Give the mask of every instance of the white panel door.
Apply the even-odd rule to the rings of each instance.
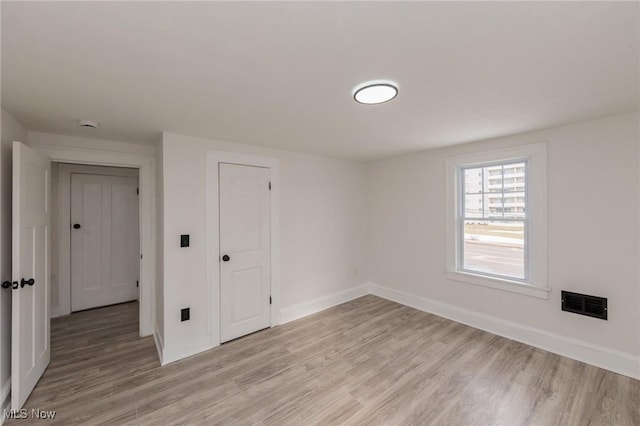
[[[140,256],[139,239],[139,208],[137,190],[138,181],[136,177],[109,176],[73,173],[71,180],[71,310],[76,311],[130,301],[138,299],[139,261]]]
[[[49,245],[50,231],[50,162],[48,158],[18,142],[13,142],[12,244],[12,276],[13,280],[12,307],[11,407],[16,410],[22,407],[50,361],[49,295],[50,259]]]
[[[225,342],[270,326],[270,192],[269,188],[270,170],[266,168],[220,163],[219,168],[220,253],[221,342]]]

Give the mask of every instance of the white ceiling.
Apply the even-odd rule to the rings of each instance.
[[[190,135],[361,160],[369,160],[434,147],[479,140],[639,109],[639,3],[547,2],[513,3],[410,2],[323,2],[228,2],[124,2],[1,2],[2,105],[30,130],[145,143],[157,141],[162,130]],[[376,106],[359,105],[352,98],[352,87],[368,79],[391,79],[399,83],[400,93],[394,101]],[[75,122],[83,117],[101,122],[99,130],[80,129]]]

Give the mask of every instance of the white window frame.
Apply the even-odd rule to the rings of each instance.
[[[538,143],[511,148],[460,155],[446,158],[446,189],[447,193],[446,208],[446,277],[452,280],[547,299],[550,291],[547,281],[547,256],[546,153],[546,143]],[[460,221],[461,189],[461,169],[476,166],[486,166],[492,164],[513,162],[522,161],[527,163],[526,192],[527,219],[525,227],[527,248],[526,252],[528,269],[523,280],[480,273],[462,269],[462,239]]]

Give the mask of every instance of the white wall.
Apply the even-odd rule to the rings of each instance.
[[[11,201],[12,187],[12,141],[27,142],[27,133],[24,127],[2,108],[0,125],[1,129],[0,158],[0,281],[12,280],[11,261],[11,225],[12,205]],[[11,289],[0,289],[0,409],[5,408],[5,401],[10,391],[11,357]]]
[[[640,280],[638,268],[639,250],[639,113],[621,115],[519,135],[448,148],[425,151],[417,154],[370,163],[368,171],[370,221],[368,225],[368,270],[371,281],[379,285],[447,304],[635,356],[640,355]],[[544,300],[445,279],[445,159],[449,156],[542,141],[548,141],[548,281],[552,290],[549,300]],[[560,311],[560,293],[561,289],[608,297],[609,320],[605,321]]]
[[[362,163],[208,140],[165,133],[162,146],[164,190],[164,239],[165,353],[188,353],[207,346],[210,340],[207,320],[207,263],[218,259],[206,259],[206,191],[206,150],[219,150],[278,158],[280,162],[280,305],[283,309],[324,296],[349,289],[366,281],[364,267],[364,240],[366,209],[366,165]],[[186,249],[179,248],[179,234],[191,234],[191,247]],[[191,307],[191,321],[180,323],[180,308]]]

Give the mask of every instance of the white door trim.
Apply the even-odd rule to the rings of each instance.
[[[98,166],[60,163],[58,167],[58,186],[57,203],[57,223],[51,225],[57,227],[58,234],[57,250],[58,252],[57,309],[52,310],[52,317],[62,315],[66,315],[71,313],[71,286],[70,255],[71,248],[70,244],[71,238],[70,220],[71,214],[71,174],[76,173],[113,176],[133,176],[138,177],[139,171],[132,168],[103,168]]]
[[[206,173],[207,179],[206,221],[207,231],[207,271],[209,308],[208,319],[209,332],[212,346],[220,346],[220,294],[219,249],[219,204],[218,167],[219,163],[227,163],[270,168],[271,172],[271,207],[270,216],[271,238],[270,242],[271,260],[271,293],[272,297],[271,312],[271,327],[279,324],[280,318],[279,268],[280,262],[279,245],[279,160],[273,158],[256,156],[220,151],[208,150],[207,155],[207,169]]]
[[[48,156],[52,161],[69,163],[105,166],[139,168],[140,204],[140,243],[142,257],[140,264],[140,306],[139,333],[141,337],[154,334],[154,292],[156,255],[154,230],[156,217],[155,208],[155,157],[150,154],[129,153],[67,146],[54,146],[46,144],[32,144],[31,147]]]

